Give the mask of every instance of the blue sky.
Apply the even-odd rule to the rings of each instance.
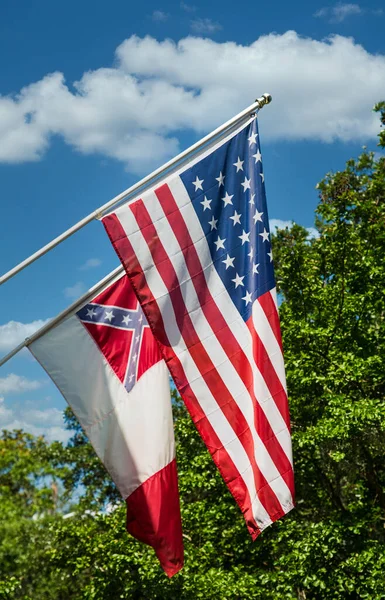
[[[326,172],[342,168],[347,159],[358,154],[364,144],[376,150],[377,123],[370,110],[375,102],[385,98],[385,16],[381,0],[359,4],[316,1],[263,3],[239,2],[126,3],[120,0],[55,3],[44,0],[33,2],[4,0],[0,5],[0,269],[3,273],[84,216],[251,103],[259,94],[271,92],[274,102],[260,112],[260,130],[270,218],[285,221],[293,220],[311,228],[317,201],[315,186]],[[55,315],[118,264],[100,223],[95,222],[1,287],[0,355],[6,352],[41,323]],[[62,427],[63,399],[26,350],[0,369],[0,427],[23,427],[35,433],[46,433],[49,438],[66,439]]]

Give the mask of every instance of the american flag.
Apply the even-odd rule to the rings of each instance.
[[[103,217],[104,226],[127,273],[177,387],[198,429],[227,485],[241,509],[253,538],[293,507],[294,485],[288,405],[262,162],[256,116],[223,140],[192,158],[190,163],[136,200]]]

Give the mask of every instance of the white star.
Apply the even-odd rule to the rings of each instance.
[[[218,187],[221,187],[219,186],[224,185],[224,181],[225,177],[222,173],[221,170],[218,178],[214,178],[218,181]]]
[[[138,335],[135,337],[135,341],[137,344],[140,338],[140,335]]]
[[[132,320],[129,315],[125,315],[127,316],[123,316],[123,321],[125,325],[128,325],[131,320]]]
[[[233,220],[233,226],[237,225],[235,224],[240,224],[240,218],[242,215],[237,213],[237,212],[235,209],[234,215],[229,218]]]
[[[249,143],[249,146],[251,146],[251,145],[256,143],[256,139],[258,136],[258,134],[256,133],[252,133],[248,139]]]
[[[113,313],[112,309],[111,311],[107,311],[106,310],[104,319],[107,320],[109,320],[110,323],[115,316]]]
[[[96,312],[92,307],[91,309],[87,309],[87,313],[86,317],[88,317],[92,319],[95,314],[96,314]]]
[[[240,184],[243,186],[243,190],[245,193],[246,189],[251,189],[251,179],[247,179],[245,176],[245,180]]]
[[[243,246],[245,242],[250,242],[249,238],[250,234],[250,232],[246,233],[243,229],[242,235],[237,237],[242,240],[242,244]]]
[[[208,197],[204,196],[204,201],[201,202],[201,203],[203,207],[203,211],[207,210],[205,209],[210,209],[211,211],[211,202],[213,201],[206,198]]]
[[[203,190],[202,184],[204,180],[199,180],[198,176],[196,176],[196,181],[191,183],[195,186],[195,191],[199,190],[197,189]]]
[[[236,288],[241,285],[242,286],[244,286],[243,280],[244,278],[244,276],[242,276],[240,277],[236,272],[236,277],[234,279],[230,280],[235,283],[235,288]]]
[[[263,212],[258,212],[258,210],[257,209],[253,217],[253,218],[255,225],[257,221],[258,221],[262,222],[262,218]]]
[[[132,358],[133,362],[136,362],[137,358],[137,353],[135,353]]]
[[[264,231],[262,233],[258,234],[263,238],[263,242],[268,241],[269,241],[269,231],[268,233],[264,227]]]
[[[254,264],[252,270],[253,270],[253,274],[259,274],[258,268],[259,266],[259,262],[258,264]]]
[[[218,219],[214,219],[214,215],[211,220],[207,223],[211,226],[211,232],[213,229],[217,229],[217,225]]]
[[[249,302],[250,304],[252,301],[252,295],[247,290],[246,293],[244,297],[242,297],[242,300],[244,300],[247,306]]]
[[[253,257],[253,248],[251,245],[250,249],[250,253],[249,251],[248,256],[250,257],[250,261],[252,261]]]
[[[257,164],[257,163],[262,161],[262,156],[259,149],[258,149],[257,153],[253,155],[252,155],[255,159],[255,164]]]
[[[222,201],[224,201],[224,205],[225,207],[229,204],[233,204],[232,201],[232,199],[233,195],[229,195],[226,191],[225,197],[222,198]]]
[[[140,324],[141,322],[142,324],[143,319],[143,315],[141,314],[138,320]]]
[[[129,377],[129,382],[131,383],[134,377],[134,374],[131,374]]]
[[[268,252],[267,254],[270,258],[270,262],[272,262],[273,258],[272,251]]]
[[[237,170],[236,172],[238,172],[240,170],[244,171],[243,170],[243,165],[244,161],[241,161],[239,156],[238,155],[238,159],[236,163],[233,163]]]
[[[220,236],[218,236],[218,240],[214,242],[216,246],[216,250],[220,250],[218,249],[221,248],[225,249],[224,243],[226,240],[225,238],[223,239],[220,238]]]
[[[235,259],[235,257],[230,257],[228,253],[226,259],[222,261],[225,265],[227,271],[228,267],[233,267],[235,268],[233,263]]]
[[[262,181],[263,183],[264,181],[264,173],[260,173],[260,174]]]
[[[254,200],[255,196],[255,194],[252,194],[250,199],[249,202],[250,205],[254,205],[255,204]]]

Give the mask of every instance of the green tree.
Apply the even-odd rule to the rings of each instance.
[[[377,103],[374,108],[375,112],[379,113],[381,126],[381,130],[379,134],[379,141],[378,145],[383,148],[385,148],[385,130],[384,132],[383,128],[385,125],[385,101],[384,101]]]
[[[57,517],[70,501],[71,492],[62,485],[69,473],[68,466],[63,463],[63,446],[57,442],[49,444],[41,437],[36,437],[19,430],[11,432],[3,431],[0,439],[0,598],[40,598],[54,599],[67,598],[65,590],[62,596],[60,582],[56,582],[47,561],[47,551],[51,543],[53,526]],[[36,596],[36,589],[40,595]]]

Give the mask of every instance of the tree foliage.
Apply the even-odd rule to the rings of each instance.
[[[323,599],[385,599],[385,271],[385,160],[365,151],[357,160],[349,160],[344,171],[328,174],[318,186],[320,199],[316,213],[317,237],[309,238],[307,230],[297,225],[278,232],[273,243],[291,414],[297,498],[297,509],[265,531],[253,544],[235,505],[180,401],[175,397],[175,428],[185,548],[185,568],[169,581],[161,570],[152,549],[135,541],[125,531],[125,507],[69,409],[66,422],[74,435],[67,446],[51,444],[22,432],[4,432],[0,442],[0,565],[1,569],[0,598],[31,599],[175,599]],[[375,107],[385,125],[385,102]],[[380,132],[380,146],[385,147],[384,132]]]

